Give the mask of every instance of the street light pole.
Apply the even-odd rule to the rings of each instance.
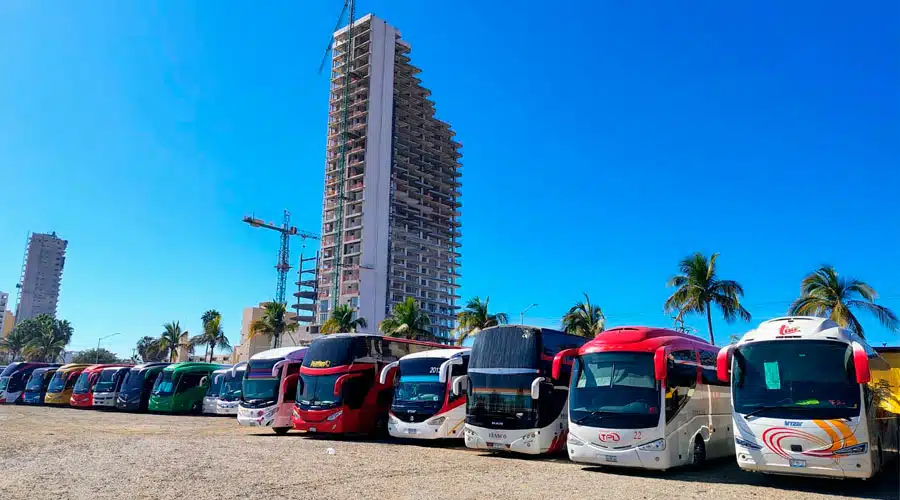
[[[524,326],[524,316],[527,311],[533,307],[535,307],[539,305],[537,303],[533,303],[524,309],[520,314],[520,324]]]
[[[98,342],[96,351],[94,352],[96,353],[95,364],[99,364],[99,356],[100,342],[105,339],[114,336],[119,335],[122,333],[118,332],[102,337],[98,338]]]

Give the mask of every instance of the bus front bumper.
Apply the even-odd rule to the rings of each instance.
[[[80,408],[92,408],[92,396],[89,394],[73,394],[70,399],[70,406]]]
[[[202,405],[202,414],[217,414],[217,410],[218,398],[212,397],[204,397]]]
[[[573,462],[616,467],[629,467],[660,470],[665,470],[671,467],[668,457],[668,451],[647,451],[631,448],[618,450],[601,448],[592,444],[573,439],[571,435],[567,442],[568,456]]]
[[[116,403],[117,393],[109,392],[105,393],[94,393],[93,398],[93,407],[99,407],[114,408]]]
[[[44,398],[44,403],[50,405],[69,405],[71,394],[67,395],[66,393],[51,393],[47,392]]]
[[[548,452],[550,447],[549,442],[543,451],[535,429],[517,430],[494,430],[466,425],[464,432],[465,443],[467,448],[536,455]]]
[[[262,427],[272,426],[277,410],[277,406],[278,405],[260,408],[250,408],[238,407],[237,420],[240,425]]]
[[[291,422],[292,422],[294,429],[314,433],[328,433],[341,434],[347,432],[345,428],[344,415],[343,410],[304,411],[301,413],[295,408],[292,412]]]
[[[22,403],[30,405],[38,405],[42,404],[41,396],[41,392],[24,392]]]
[[[426,439],[459,438],[463,437],[463,431],[465,423],[465,416],[463,413],[461,418],[452,419],[448,416],[430,418],[424,422],[415,423],[403,422],[392,413],[389,415],[388,428],[389,434],[393,437],[408,439]],[[442,419],[437,424],[433,423],[438,419]]]
[[[861,454],[825,457],[814,457],[800,454],[787,458],[768,451],[750,450],[738,445],[736,449],[737,462],[740,468],[749,471],[783,475],[843,478],[868,478],[872,476],[873,470],[873,464],[870,451]]]
[[[215,413],[219,415],[229,415],[233,416],[238,414],[238,408],[239,404],[238,401],[221,401],[221,400],[217,402]]]

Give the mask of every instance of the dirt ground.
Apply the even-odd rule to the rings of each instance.
[[[383,498],[433,499],[606,498],[652,500],[695,499],[782,499],[847,498],[898,499],[900,480],[895,469],[872,481],[846,481],[777,477],[741,472],[732,460],[717,461],[694,471],[677,470],[661,473],[580,466],[565,459],[492,456],[452,444],[373,442],[360,439],[337,440],[294,433],[277,437],[271,430],[239,427],[233,418],[149,415],[42,407],[0,406],[0,500],[92,499],[168,499],[215,500],[287,497],[292,498],[338,499]]]

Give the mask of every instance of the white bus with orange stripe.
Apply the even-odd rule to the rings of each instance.
[[[455,378],[466,375],[470,349],[436,349],[404,355],[400,360],[384,366],[380,376],[382,385],[388,384],[392,378],[394,382],[394,393],[389,415],[388,430],[392,437],[419,439],[463,438],[466,414],[466,393],[454,394],[451,390],[451,383]]]
[[[741,338],[737,344],[723,348],[718,355],[717,369],[720,380],[731,380],[735,444],[738,464],[742,469],[767,473],[854,478],[869,478],[879,472],[897,448],[900,378],[894,368],[860,337],[828,319],[813,317],[785,317],[764,322]]]

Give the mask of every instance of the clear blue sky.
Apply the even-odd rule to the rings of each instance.
[[[677,260],[694,251],[720,252],[721,275],[742,282],[754,323],[784,313],[805,273],[826,262],[873,285],[900,312],[900,35],[898,2],[570,2],[443,2],[359,0],[359,13],[373,12],[400,29],[444,120],[451,122],[464,146],[462,296],[491,295],[491,304],[515,318],[531,302],[528,321],[552,326],[584,290],[603,308],[611,324],[671,324],[661,310]],[[10,0],[0,10],[0,290],[11,291],[18,279],[27,231],[56,231],[70,242],[59,312],[75,325],[74,349],[90,348],[102,334],[123,332],[104,345],[126,355],[141,335],[157,335],[165,321],[177,320],[196,333],[204,309],[221,310],[230,339],[238,340],[241,308],[273,297],[277,235],[239,222],[248,213],[275,220],[288,207],[298,228],[320,231],[328,80],[316,72],[341,1],[205,2],[82,2]],[[900,343],[868,316],[861,317],[871,339]],[[751,327],[715,322],[718,340]],[[693,316],[690,323],[705,333],[705,319]]]

